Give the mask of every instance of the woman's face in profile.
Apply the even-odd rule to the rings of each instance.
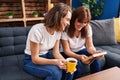
[[[61,18],[61,22],[60,31],[64,31],[66,27],[70,25],[71,16],[71,12],[69,10],[67,14],[64,18]]]

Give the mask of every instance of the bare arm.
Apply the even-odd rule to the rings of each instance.
[[[30,46],[31,52],[32,62],[36,64],[43,64],[41,65],[47,64],[51,64],[55,65],[55,60],[52,59],[52,60],[40,57],[39,58],[39,53],[40,45],[37,43],[30,41]]]
[[[59,47],[59,40],[57,40],[53,49],[53,56],[57,59],[64,59],[64,57],[60,54]]]
[[[30,49],[31,49],[32,62],[36,64],[47,65],[47,64],[49,65],[50,64],[50,65],[55,65],[58,66],[59,68],[61,68],[61,69],[66,69],[66,61],[64,59],[47,59],[47,58],[42,58],[42,57],[39,57],[39,49],[40,49],[40,45],[38,43],[34,43],[34,42],[30,41]],[[64,58],[62,56],[58,58]],[[56,54],[56,55],[58,55]],[[60,55],[60,54],[59,54]],[[57,57],[57,56],[56,57]]]
[[[69,42],[66,40],[61,40],[61,41],[63,48],[64,52],[67,56],[77,58],[75,59],[80,59],[80,60],[85,57],[87,56],[83,55],[79,55],[71,51],[69,46]]]
[[[100,50],[96,50],[96,49],[93,44],[92,37],[87,37],[86,40],[86,45],[87,51],[91,54],[97,53],[102,51]],[[103,55],[104,56],[100,56],[95,59],[101,59],[105,56]]]
[[[96,51],[96,49],[93,44],[92,36],[88,36],[87,38],[86,36],[86,45],[87,51],[91,54],[95,53]]]

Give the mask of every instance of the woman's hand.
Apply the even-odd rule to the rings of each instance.
[[[86,60],[89,58],[85,55],[81,55],[80,54],[82,63],[87,64],[91,63],[90,62]]]
[[[66,71],[66,60],[62,59],[56,59],[56,65],[61,69],[65,69]]]
[[[103,54],[102,56],[96,57],[97,60],[101,60],[104,56]],[[98,50],[97,49],[96,54],[104,51],[101,50]]]

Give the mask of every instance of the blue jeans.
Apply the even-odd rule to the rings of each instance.
[[[25,53],[24,63],[24,67],[23,67],[25,71],[34,76],[41,78],[45,78],[45,80],[61,80],[62,76],[62,70],[58,67],[54,65],[38,65],[33,63],[31,59],[31,56],[26,54]],[[52,55],[50,54],[52,53],[48,53],[39,57],[49,58],[47,59],[53,59]]]
[[[82,65],[83,63],[79,60],[78,59],[78,64],[76,68],[78,69],[73,73],[75,74],[71,74],[70,76],[70,74],[65,72],[64,70],[63,75],[67,76],[69,79],[66,78],[65,80],[74,80],[82,76],[81,74],[82,72]],[[90,65],[90,69],[91,73],[93,73],[97,72],[101,70],[101,65],[99,60],[94,60]],[[77,52],[74,53],[79,54],[81,54],[79,55],[83,54],[87,56],[91,56],[90,55],[87,51],[86,49],[87,48],[83,49]],[[63,54],[64,58],[68,58],[68,56],[63,53],[65,52],[62,52],[62,56]],[[64,80],[64,79],[63,78],[63,80]]]
[[[91,73],[93,73],[101,71],[101,65],[100,60],[94,60],[90,65],[90,69]],[[83,54],[87,56],[88,56],[92,55],[88,53],[86,49],[87,48],[83,49],[76,53],[81,54]]]

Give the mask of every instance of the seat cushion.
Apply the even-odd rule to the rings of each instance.
[[[22,64],[23,64],[23,54],[19,55],[15,55],[11,56],[0,57],[0,80],[41,80],[43,79],[39,79],[33,76],[32,76],[29,74],[25,72],[24,72]]]
[[[115,45],[113,45],[101,46],[97,46],[97,49],[99,49],[107,51],[107,54],[105,56],[105,60],[106,62],[105,67],[108,68],[116,66],[120,67],[120,43],[119,43]]]

